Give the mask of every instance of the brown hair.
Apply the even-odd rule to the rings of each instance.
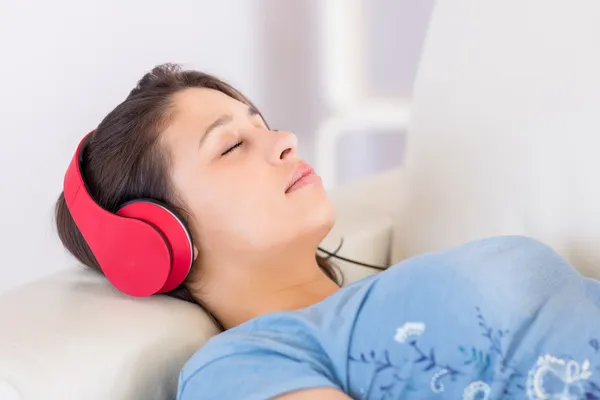
[[[159,134],[169,124],[172,111],[172,98],[176,93],[189,88],[207,88],[217,90],[256,109],[251,101],[233,87],[216,77],[197,71],[183,70],[177,65],[165,64],[156,67],[142,78],[124,101],[106,116],[89,139],[83,155],[83,174],[91,195],[100,206],[111,212],[116,212],[120,206],[129,201],[141,198],[153,199],[170,206],[186,220],[185,206],[178,201],[168,176],[169,162],[168,152],[160,146]],[[55,215],[58,234],[62,243],[73,256],[83,264],[101,272],[101,268],[73,220],[65,202],[63,192],[56,202]],[[341,280],[338,270],[332,266],[326,258],[316,255],[317,264],[325,274],[340,286]],[[199,304],[210,314],[209,310],[194,299],[183,284],[167,295],[183,300]]]

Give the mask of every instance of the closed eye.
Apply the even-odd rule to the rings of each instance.
[[[237,142],[237,143],[230,147],[225,151],[220,155],[223,156],[224,156],[232,152],[242,145],[243,143],[243,141],[242,141]]]

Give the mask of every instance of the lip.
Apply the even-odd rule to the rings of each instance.
[[[320,177],[316,175],[314,170],[308,163],[304,162],[300,162],[296,167],[293,172],[288,182],[285,192],[287,194],[292,192],[306,185],[320,181]]]

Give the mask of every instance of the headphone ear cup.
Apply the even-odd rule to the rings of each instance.
[[[124,218],[106,212],[106,215],[91,219],[87,223],[84,237],[89,245],[105,276],[118,290],[130,296],[141,297],[149,296],[156,293],[163,287],[169,276],[171,259],[171,254],[166,242],[160,233],[152,226],[140,220]],[[83,219],[80,214],[79,219]]]
[[[162,286],[156,293],[164,293],[173,290],[183,282],[189,273],[193,262],[193,244],[191,236],[182,218],[173,210],[166,205],[156,201],[148,199],[140,199],[126,203],[117,211],[117,215],[124,217],[138,219],[152,226],[163,238],[171,254],[170,261],[170,265],[157,266],[149,270],[148,273],[153,273],[158,272],[161,276],[163,269],[169,270],[168,275],[166,280]],[[145,260],[151,265],[153,260]]]

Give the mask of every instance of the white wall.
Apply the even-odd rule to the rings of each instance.
[[[139,78],[155,64],[174,61],[223,76],[252,97],[260,99],[260,80],[256,73],[254,10],[255,3],[248,1],[233,2],[202,0],[145,1],[141,0],[74,0],[22,1],[0,1],[0,162],[0,245],[0,291],[73,264],[59,243],[53,226],[52,213],[54,201],[62,189],[63,175],[79,138],[97,125],[108,111],[123,99]]]

